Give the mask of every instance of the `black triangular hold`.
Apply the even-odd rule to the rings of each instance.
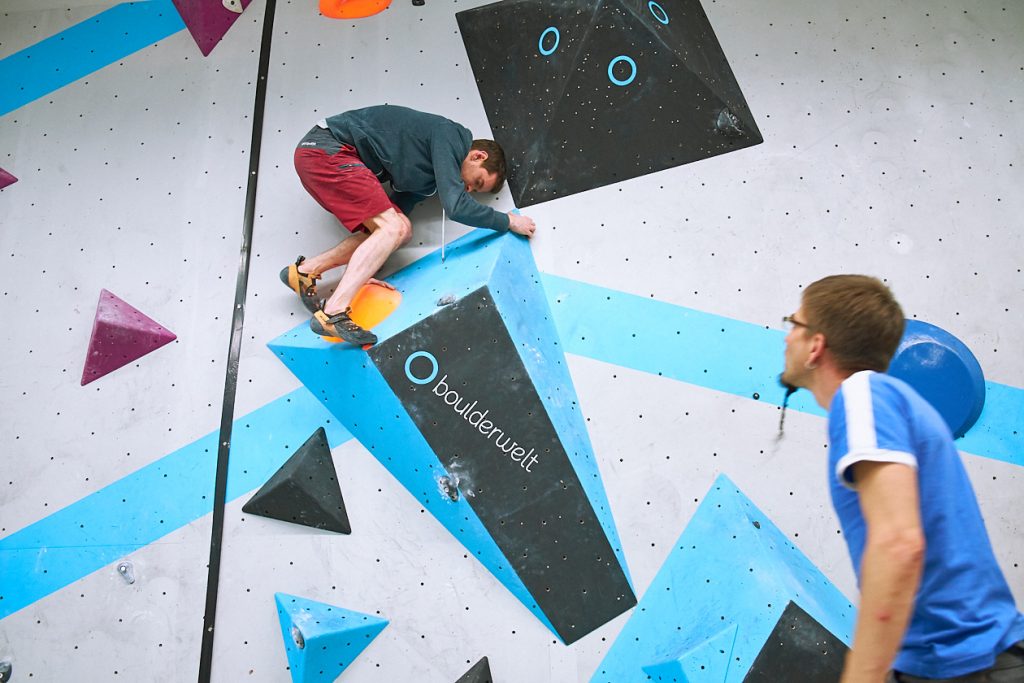
[[[259,490],[242,508],[243,512],[317,528],[348,534],[351,530],[324,428],[320,427]]]
[[[794,602],[790,601],[744,678],[744,683],[765,683],[797,679],[809,683],[833,683],[839,680],[848,648],[844,643]]]
[[[468,671],[455,682],[457,683],[493,683],[488,661],[487,657],[483,657]]]

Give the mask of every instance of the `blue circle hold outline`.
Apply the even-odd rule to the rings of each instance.
[[[658,21],[664,25],[668,25],[669,19],[667,13],[661,5],[653,0],[649,0],[648,7],[652,14]]]
[[[608,76],[612,83],[618,86],[626,86],[633,82],[637,74],[637,69],[635,61],[631,58],[625,55],[616,56],[609,64],[608,69]],[[632,67],[632,72],[628,79],[620,80],[615,77],[613,71],[614,66],[621,61],[627,62]]]
[[[556,27],[552,26],[543,31],[538,41],[538,49],[541,55],[548,56],[554,53],[558,46],[560,41],[560,32]],[[544,39],[550,32],[553,32],[555,37],[554,45],[549,50],[545,50],[543,46]]]
[[[434,380],[438,372],[438,363],[436,358],[431,353],[424,351],[416,351],[408,356],[405,365],[405,373],[409,380],[416,384],[421,385],[427,384]],[[411,371],[411,365],[412,361],[421,357],[426,358],[431,362],[433,367],[429,377],[425,378],[419,378],[413,375]]]

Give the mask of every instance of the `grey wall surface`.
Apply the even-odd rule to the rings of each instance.
[[[1022,142],[1024,138],[1024,6],[1017,3],[741,1],[703,4],[766,141],[756,147],[535,206],[528,210],[539,226],[532,247],[540,271],[771,327],[797,306],[801,287],[827,273],[863,272],[886,278],[909,315],[950,330],[974,350],[989,380],[1024,387],[1024,278]],[[183,31],[0,118],[0,165],[20,178],[0,193],[1,336],[0,535],[12,534],[218,428],[242,221],[264,0],[256,0],[207,59]],[[392,623],[342,676],[341,681],[453,681],[485,654],[497,681],[588,681],[628,617],[623,615],[568,648],[561,644],[354,440],[333,451],[354,534],[338,536],[240,513],[245,496],[228,503],[213,677],[214,681],[289,681],[272,595],[280,591],[386,617]],[[265,344],[306,317],[276,274],[299,253],[311,255],[341,240],[340,226],[303,191],[292,166],[292,149],[319,117],[385,101],[443,114],[486,137],[488,126],[453,14],[480,2],[398,1],[379,16],[346,22],[319,17],[312,2],[278,2],[273,38],[252,253],[235,416],[243,416],[299,386]],[[824,421],[810,414],[790,413],[784,440],[776,447],[777,407],[573,355],[568,360],[639,597],[718,473],[726,472],[852,600],[857,595],[853,574],[827,495]],[[189,681],[197,676],[211,524],[208,515],[130,554],[138,580],[127,586],[112,564],[0,620],[0,657],[13,660],[16,681]],[[107,288],[175,332],[179,340],[86,387],[78,384],[100,288]],[[994,459],[965,455],[999,559],[1018,600],[1024,597],[1024,553],[1019,517],[1020,468]],[[19,3],[0,7],[0,59],[112,5],[45,8]],[[387,273],[441,245],[440,206],[434,199],[416,208],[414,240],[384,267]],[[488,201],[504,211],[513,208],[506,190]],[[447,240],[466,230],[449,222]]]

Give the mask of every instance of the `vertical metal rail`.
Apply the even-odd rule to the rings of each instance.
[[[229,343],[219,439],[215,484],[207,586],[199,675],[199,683],[209,683],[211,679],[223,534],[228,468],[238,374],[238,370],[250,261],[267,83],[276,0],[266,0],[255,96],[248,179],[231,332]]]

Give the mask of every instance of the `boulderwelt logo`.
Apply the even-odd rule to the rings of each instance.
[[[406,376],[413,384],[430,386],[431,392],[430,399],[442,401],[457,415],[475,429],[489,443],[499,452],[505,455],[527,472],[532,473],[532,467],[538,462],[538,455],[532,447],[528,448],[512,438],[498,423],[490,409],[479,405],[479,401],[458,393],[451,385],[458,385],[457,380],[450,380],[447,372],[439,378],[440,370],[436,357],[429,352],[420,350],[412,353],[407,357],[404,368]],[[412,363],[418,359],[424,359],[429,366],[429,372],[424,372],[424,362],[417,363],[418,369],[414,374]]]

